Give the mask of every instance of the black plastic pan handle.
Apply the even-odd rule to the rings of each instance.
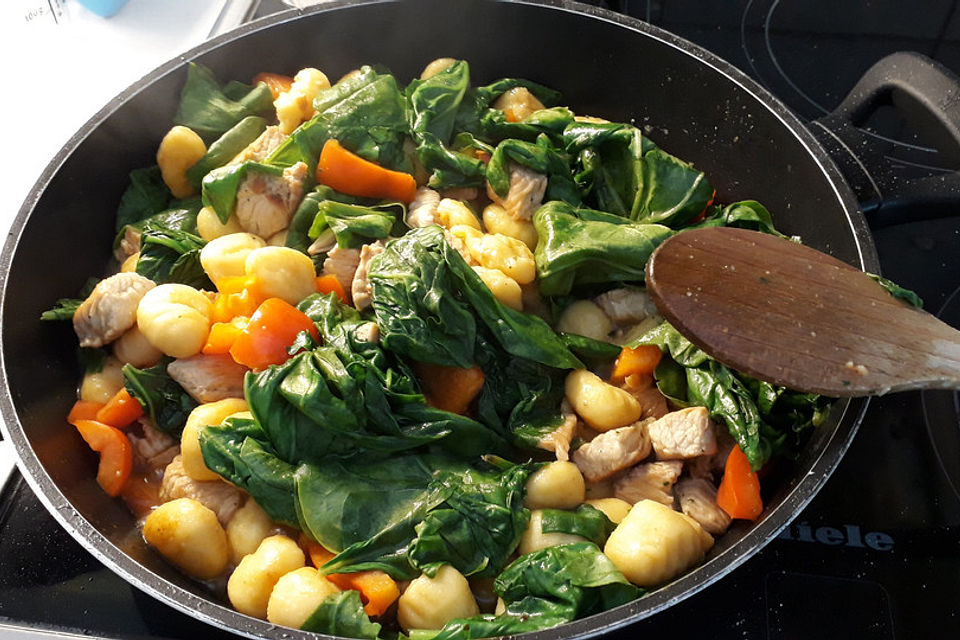
[[[941,155],[954,169],[960,169],[960,78],[935,61],[914,52],[900,52],[885,57],[871,67],[834,111],[811,123],[811,129],[838,164],[854,191],[871,225],[875,228],[902,221],[946,217],[960,214],[960,171],[916,179],[902,179],[893,174],[878,141],[858,128],[880,107],[890,105],[901,113],[912,128],[925,139],[933,141]]]

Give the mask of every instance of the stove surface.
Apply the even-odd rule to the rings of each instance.
[[[825,488],[781,535],[730,576],[664,612],[611,635],[619,640],[668,631],[673,638],[840,639],[948,638],[960,635],[960,404],[954,392],[900,393],[872,401],[855,441]],[[894,0],[838,3],[821,0],[746,0],[712,3],[691,0],[620,0],[598,4],[649,21],[705,47],[749,73],[805,119],[816,119],[835,107],[867,68],[889,52],[908,50],[921,52],[960,72],[960,21],[955,0],[927,0],[921,12]],[[49,516],[23,480],[16,475],[0,495],[0,622],[43,634],[76,633],[114,638],[226,638],[231,636],[169,608],[130,586],[91,557]],[[960,217],[931,220],[906,220],[873,229],[884,275],[919,293],[928,309],[960,328]],[[894,171],[908,177],[953,171],[930,142],[916,136],[896,114],[883,112],[867,122],[873,136],[886,144],[885,156]],[[261,16],[283,7],[274,1],[261,4]]]

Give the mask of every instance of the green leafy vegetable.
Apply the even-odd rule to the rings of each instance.
[[[786,237],[774,228],[771,215],[765,207],[756,201],[749,200],[732,203],[723,208],[715,207],[715,211],[706,215],[703,221],[695,225],[686,226],[686,229],[718,226],[737,227],[759,231],[780,237]]]
[[[42,313],[41,318],[42,321],[53,321],[72,320],[75,311],[90,294],[93,290],[100,280],[96,278],[88,278],[84,285],[78,293],[78,298],[63,298],[56,301],[53,308]]]
[[[499,616],[485,615],[467,619],[450,621],[433,640],[462,640],[510,635],[548,628],[626,603],[640,595],[641,590],[629,583],[608,558],[592,543],[585,542],[551,547],[523,555],[509,566],[495,581],[494,591],[505,601],[506,611]]]
[[[116,229],[119,233],[126,225],[134,224],[151,216],[167,208],[169,202],[173,196],[169,189],[163,181],[159,167],[155,165],[150,167],[133,170],[129,176],[131,182],[122,195],[116,216]]]
[[[187,80],[182,90],[179,107],[174,119],[176,124],[187,126],[208,142],[215,139],[233,127],[246,117],[255,115],[268,116],[273,113],[273,98],[270,90],[265,83],[260,83],[255,87],[232,81],[221,88],[211,70],[195,63],[190,63],[188,67]]]
[[[508,160],[547,176],[548,180],[545,198],[549,200],[559,200],[575,206],[579,204],[581,199],[573,179],[570,176],[569,156],[555,146],[547,135],[541,134],[534,143],[513,139],[507,139],[498,144],[487,167],[487,180],[490,187],[499,197],[505,197],[509,191],[510,181]]]
[[[307,164],[312,176],[324,143],[331,138],[339,141],[344,147],[363,158],[377,163],[388,168],[409,171],[411,168],[403,150],[403,142],[409,130],[406,101],[393,76],[375,71],[372,67],[363,66],[357,74],[341,81],[332,87],[320,91],[314,100],[314,108],[319,113],[292,133],[267,159],[268,164],[289,166],[301,161]]]
[[[158,364],[146,369],[139,369],[129,364],[123,366],[124,385],[129,393],[139,401],[157,429],[173,436],[179,436],[191,411],[197,406],[196,401],[184,391],[182,387],[168,375],[166,368],[171,359],[165,357]]]
[[[402,235],[402,230],[396,228],[404,213],[404,207],[399,203],[367,207],[339,202],[330,199],[317,202],[315,216],[308,233],[308,238],[315,239],[323,232],[329,229],[333,232],[339,248],[357,248],[373,239],[384,239],[392,235]]]
[[[145,225],[140,238],[140,253],[136,267],[137,273],[159,284],[172,282],[186,284],[198,289],[213,290],[213,286],[200,263],[200,251],[207,244],[201,237],[188,232],[169,228],[151,220]]]
[[[580,536],[589,540],[601,548],[616,526],[602,511],[588,504],[581,504],[574,510],[543,509],[541,519],[541,532],[546,533],[562,533]]]
[[[923,301],[916,293],[901,286],[888,279],[876,274],[870,274],[866,274],[879,284],[883,288],[894,297],[903,301],[917,308],[923,308]]]
[[[628,282],[643,282],[646,262],[656,247],[675,232],[663,225],[634,223],[615,215],[584,209],[576,209],[563,202],[549,202],[535,213],[533,221],[540,239],[534,252],[541,293],[548,296],[568,294],[574,286],[589,283]]]
[[[354,590],[347,590],[326,597],[300,628],[304,630],[334,636],[370,640],[374,640],[379,637],[381,624],[371,622],[364,611],[359,592]]]
[[[472,367],[478,320],[484,324],[500,347],[512,355],[560,369],[579,368],[583,366],[547,324],[540,318],[511,309],[498,301],[479,277],[446,241],[441,228],[432,226],[416,229],[391,243],[372,261],[369,276],[373,292],[373,305],[386,349],[420,361],[436,364],[465,367]]]

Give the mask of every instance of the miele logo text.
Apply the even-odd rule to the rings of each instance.
[[[845,524],[840,528],[826,526],[812,527],[806,522],[791,524],[778,535],[778,539],[802,542],[809,542],[818,543],[830,546],[845,546],[855,548],[866,548],[878,551],[893,551],[894,541],[892,537],[885,533],[875,531],[863,533],[858,525]]]

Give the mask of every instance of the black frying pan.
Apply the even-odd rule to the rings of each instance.
[[[3,390],[0,395],[5,437],[15,445],[23,475],[59,522],[95,556],[132,583],[166,603],[210,623],[251,636],[314,637],[243,616],[168,565],[143,543],[132,516],[120,502],[106,497],[95,482],[96,458],[64,418],[76,395],[75,337],[69,327],[38,322],[39,314],[60,297],[73,295],[90,274],[104,274],[113,233],[113,214],[130,169],[151,164],[158,142],[172,123],[188,59],[210,66],[219,78],[248,80],[261,70],[292,74],[303,66],[316,66],[333,79],[363,63],[385,63],[403,83],[416,76],[427,62],[442,55],[467,59],[477,85],[502,76],[525,77],[562,90],[575,112],[637,123],[663,148],[703,169],[718,190],[718,202],[754,198],[767,205],[783,233],[801,235],[806,243],[869,271],[878,271],[877,258],[857,200],[874,201],[880,195],[877,181],[847,149],[857,143],[856,124],[872,106],[891,96],[906,108],[928,115],[921,120],[934,129],[959,121],[941,107],[951,80],[932,64],[907,55],[893,65],[914,70],[892,81],[882,66],[839,110],[814,127],[851,174],[856,197],[819,141],[782,105],[736,69],[695,45],[638,21],[598,9],[563,1],[507,2],[487,0],[329,2],[309,11],[292,11],[251,24],[210,41],[154,71],[115,99],[80,130],[46,169],[15,220],[0,263]],[[787,525],[824,483],[847,448],[867,405],[865,400],[840,401],[795,465],[767,484],[766,511],[757,523],[738,522],[713,548],[704,564],[640,600],[558,629],[530,635],[543,638],[592,636],[638,621],[698,591],[737,567]],[[888,209],[926,192],[942,203],[956,200],[951,189],[911,183],[886,200]],[[913,86],[918,70],[931,76]]]

